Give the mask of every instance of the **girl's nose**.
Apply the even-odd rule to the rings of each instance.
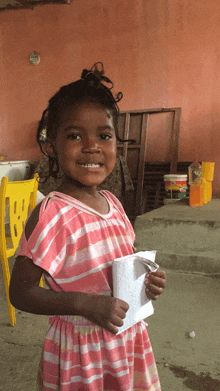
[[[88,138],[84,141],[82,149],[83,154],[84,153],[95,153],[100,152],[101,148],[100,148],[98,140],[97,140],[93,138]]]

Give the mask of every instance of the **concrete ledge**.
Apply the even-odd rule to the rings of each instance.
[[[167,253],[158,251],[156,257],[156,261],[162,269],[167,269],[179,271],[196,272],[208,274],[220,274],[220,257],[215,257],[212,255],[198,254],[196,255],[183,254]]]
[[[144,219],[144,216],[148,215],[148,218],[168,219],[184,221],[212,221],[216,223],[220,222],[220,199],[218,198],[212,199],[212,201],[206,204],[201,207],[190,207],[188,197],[179,201],[172,203],[151,211],[143,215],[138,216],[137,219],[140,220]]]
[[[215,199],[202,207],[196,208],[189,207],[186,199],[173,204],[167,205],[137,217],[134,224],[134,228],[136,236],[135,246],[138,251],[151,250],[157,250],[157,261],[160,267],[176,270],[211,273],[220,273],[220,199]]]

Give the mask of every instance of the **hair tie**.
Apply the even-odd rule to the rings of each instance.
[[[122,92],[118,92],[118,93],[115,98],[115,101],[116,103],[120,101],[123,97],[123,93]]]
[[[92,85],[98,88],[103,88],[102,80],[103,81],[107,83],[112,85],[111,86],[106,88],[111,89],[113,88],[113,84],[111,80],[108,77],[104,76],[104,68],[102,63],[101,62],[97,62],[92,66],[91,70],[84,69],[81,75],[81,79],[88,81],[88,84]],[[101,66],[101,70],[98,69],[98,65],[100,64]]]

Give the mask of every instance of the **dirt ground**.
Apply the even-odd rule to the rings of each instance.
[[[195,274],[166,270],[167,276],[167,286],[163,294],[154,304],[155,313],[147,319],[148,325],[148,331],[153,348],[163,391],[184,391],[188,390],[209,391],[220,391],[220,351],[219,347],[220,337],[220,306],[219,302],[220,282],[219,274],[212,277],[200,274]],[[1,377],[0,384],[0,391],[36,391],[36,376],[45,334],[47,327],[47,317],[34,315],[16,311],[17,321],[16,327],[11,327],[8,322],[8,315],[3,283],[0,273],[0,343],[1,347],[0,360]],[[191,331],[195,332],[195,338],[188,337]]]

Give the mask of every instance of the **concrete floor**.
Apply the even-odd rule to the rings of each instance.
[[[167,287],[163,295],[155,304],[155,314],[149,321],[149,330],[161,380],[162,391],[180,391],[184,390],[215,391],[220,390],[219,348],[220,336],[219,318],[220,314],[219,296],[220,280],[220,199],[214,199],[206,205],[196,208],[190,208],[188,199],[170,204],[137,217],[134,225],[136,237],[135,245],[138,251],[157,249],[156,261],[162,269],[169,270],[167,274],[168,278]],[[195,338],[191,339],[187,336],[190,331],[195,331]]]
[[[219,339],[220,333],[220,317],[219,304],[220,280],[218,276],[210,277],[203,274],[196,274],[167,270],[167,287],[159,299],[154,303],[155,313],[147,319],[149,324],[148,331],[152,344],[161,382],[162,391],[183,391],[188,390],[211,391],[220,391],[220,370],[219,366],[220,358]],[[4,288],[0,274],[0,344],[1,348],[0,361],[1,374],[0,391],[36,391],[36,376],[45,334],[47,327],[47,317],[34,315],[16,311],[17,323],[15,327],[9,326],[6,302],[4,294]],[[195,331],[195,338],[189,338],[187,334],[191,331]]]
[[[216,277],[212,277],[202,274],[194,274],[167,270],[167,287],[160,299],[154,304],[155,312],[153,316],[148,320],[149,324],[148,330],[153,348],[161,381],[162,391],[182,391],[187,390],[210,391],[220,391],[220,370],[219,366],[220,358],[220,351],[219,347],[220,335],[220,307],[219,303],[220,279]],[[189,333],[195,331],[195,338],[189,338]]]

